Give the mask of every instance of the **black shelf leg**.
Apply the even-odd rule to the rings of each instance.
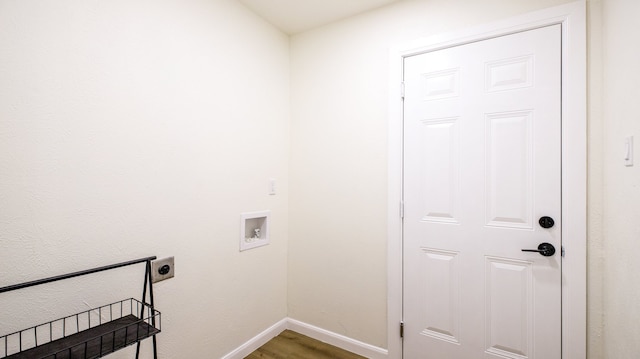
[[[150,307],[152,313],[151,318],[151,324],[155,327],[156,323],[155,318],[153,315],[154,306],[153,285],[152,277],[151,272],[151,260],[147,260],[146,265],[144,281],[143,289],[142,302],[146,303],[147,290],[147,286],[149,287]],[[154,333],[153,338],[153,345],[154,359],[157,359],[157,345],[156,336]],[[139,355],[141,342],[140,341],[137,343],[136,354],[136,359],[139,359]],[[144,304],[141,309],[140,318],[144,318]]]

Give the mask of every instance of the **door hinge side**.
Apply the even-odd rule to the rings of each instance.
[[[403,219],[404,217],[404,203],[402,200],[400,203],[400,218]]]
[[[401,95],[401,99],[403,99],[404,101],[405,95],[405,83],[403,82],[401,82],[400,91]]]
[[[565,247],[563,246],[561,246],[561,257],[565,257]]]
[[[400,323],[400,337],[403,338],[404,336],[404,323],[402,320]]]

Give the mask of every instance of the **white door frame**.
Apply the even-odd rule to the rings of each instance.
[[[422,39],[392,49],[390,56],[389,148],[388,189],[388,342],[389,358],[398,359],[402,357],[402,342],[398,332],[402,314],[402,280],[402,223],[401,218],[403,146],[403,106],[400,96],[402,88],[403,61],[405,57],[454,46],[533,29],[554,24],[562,24],[562,213],[563,221],[562,236],[564,255],[562,261],[562,359],[586,359],[586,294],[587,166],[587,147],[586,14],[586,3],[582,0],[462,31]]]

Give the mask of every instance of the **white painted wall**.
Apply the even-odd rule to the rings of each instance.
[[[640,62],[640,49],[637,45],[640,40],[637,24],[640,11],[640,2],[633,0],[603,0],[603,89],[602,93],[604,126],[604,262],[604,358],[640,358],[640,328],[638,324],[640,309],[638,302],[640,295],[640,264],[637,257],[640,252],[640,155],[640,118],[638,112],[640,93],[640,72],[637,67]],[[636,137],[636,162],[634,167],[623,166],[624,138],[632,135]]]
[[[288,305],[290,317],[381,347],[387,347],[386,307],[387,287],[386,235],[387,205],[387,119],[389,55],[389,47],[422,37],[445,33],[568,2],[564,0],[529,0],[525,1],[491,0],[482,1],[468,0],[417,0],[406,1],[294,36],[291,41],[292,67],[291,183]],[[601,149],[600,132],[591,129],[592,149],[596,154],[592,159],[590,177],[590,284],[589,313],[590,327],[589,340],[593,358],[600,358],[602,320],[600,316],[602,292],[597,290],[601,273],[601,222],[597,221],[602,206],[597,154]],[[589,4],[590,16],[599,16],[598,4]],[[598,74],[597,64],[591,64],[591,71]]]
[[[219,358],[286,316],[286,265],[288,225],[289,38],[233,0],[0,0],[0,286],[151,255],[176,257],[176,278],[156,285],[156,306],[162,313],[163,331],[158,339],[161,358]],[[6,332],[127,297],[141,295],[142,272],[134,268],[0,296],[0,332]],[[240,212],[271,209],[271,245],[238,253]],[[278,178],[278,196],[267,196],[267,182],[270,177]],[[130,349],[112,357],[132,358]]]

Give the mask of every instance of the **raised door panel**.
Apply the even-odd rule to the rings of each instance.
[[[422,136],[421,141],[422,149],[421,153],[422,157],[420,172],[422,198],[423,214],[422,221],[440,223],[458,223],[457,209],[460,201],[458,160],[459,156],[458,125],[458,118],[450,118],[427,120],[422,121]]]
[[[533,334],[533,297],[532,262],[514,260],[506,258],[486,257],[485,290],[485,319],[486,353],[493,357],[500,358],[523,359],[530,357]]]
[[[422,334],[440,340],[456,344],[459,343],[460,317],[460,291],[459,260],[457,252],[426,248],[422,248],[423,254],[423,268],[425,276],[425,291],[430,294],[425,298],[425,316]]]
[[[532,144],[532,123],[533,111],[527,109],[526,111],[486,114],[486,157],[485,161],[486,167],[486,187],[487,225],[492,226],[520,229],[533,229],[533,198],[532,181],[533,167]]]

